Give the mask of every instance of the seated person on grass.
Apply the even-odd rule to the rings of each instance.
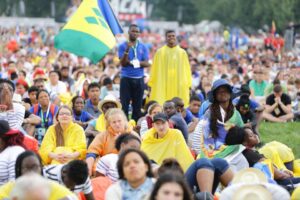
[[[266,100],[266,106],[265,110],[263,114],[263,118],[271,122],[286,122],[293,119],[294,117],[291,106],[291,99],[289,95],[284,93],[283,94],[282,87],[279,85],[275,85],[273,90],[273,94],[269,95]]]
[[[300,178],[294,177],[293,172],[287,169],[288,167],[284,169],[279,169],[277,165],[273,161],[272,159],[269,159],[259,152],[255,150],[254,146],[258,144],[259,142],[258,136],[254,134],[251,128],[246,127],[242,128],[235,126],[229,130],[225,140],[227,145],[243,144],[247,148],[243,152],[243,154],[249,163],[249,166],[256,168],[260,170],[265,173],[268,178],[269,182],[274,183],[278,183],[279,185],[286,186],[290,185],[291,183],[296,184],[300,183]]]

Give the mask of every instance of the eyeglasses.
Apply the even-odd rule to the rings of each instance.
[[[63,112],[62,112],[57,115],[61,116],[66,115],[67,116],[71,116],[71,113]]]

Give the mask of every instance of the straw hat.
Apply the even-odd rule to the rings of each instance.
[[[264,173],[259,170],[255,168],[246,168],[236,173],[232,181],[233,184],[240,183],[249,183],[253,184],[264,183],[268,183],[267,178]]]
[[[272,195],[267,189],[264,185],[261,185],[257,184],[253,185],[245,184],[247,185],[243,185],[233,194],[232,199],[233,200],[272,200]]]
[[[115,96],[111,95],[113,94],[107,94],[109,95],[105,96],[105,98],[99,102],[98,107],[98,109],[102,112],[103,112],[102,110],[102,106],[106,103],[112,103],[116,104],[117,108],[122,108],[122,107],[121,103],[116,100]]]

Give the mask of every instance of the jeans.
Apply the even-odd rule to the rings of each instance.
[[[219,158],[209,159],[205,158],[201,158],[192,163],[192,164],[188,169],[185,174],[185,177],[189,186],[195,193],[200,191],[197,180],[197,176],[196,175],[198,170],[203,169],[208,169],[214,172],[213,190],[212,193],[214,193],[220,181],[220,177],[229,167],[229,165],[226,160]],[[194,190],[196,187],[196,191]]]
[[[141,116],[141,110],[144,92],[144,79],[142,78],[136,78],[138,79],[132,78],[123,77],[121,78],[120,87],[120,98],[122,106],[122,108],[126,116],[128,116],[128,109],[130,102],[131,99],[132,103],[132,108],[133,110],[132,115],[132,119],[133,119],[137,122],[138,120]]]

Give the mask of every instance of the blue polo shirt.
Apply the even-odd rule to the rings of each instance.
[[[86,111],[87,112],[95,118],[99,117],[99,116],[101,113],[99,109],[97,109],[99,108],[95,109],[90,99],[86,100],[86,103],[83,109],[83,111]]]
[[[128,55],[129,60],[132,61],[135,57],[135,51],[136,53],[137,59],[140,61],[147,61],[149,58],[149,52],[147,47],[139,41],[137,42],[137,46],[130,48]],[[144,75],[144,68],[140,67],[141,68],[134,68],[133,66],[129,65],[128,66],[122,67],[121,70],[121,77],[134,78],[142,78]],[[119,58],[121,59],[123,56],[127,47],[127,42],[125,42],[121,44],[118,49]]]

